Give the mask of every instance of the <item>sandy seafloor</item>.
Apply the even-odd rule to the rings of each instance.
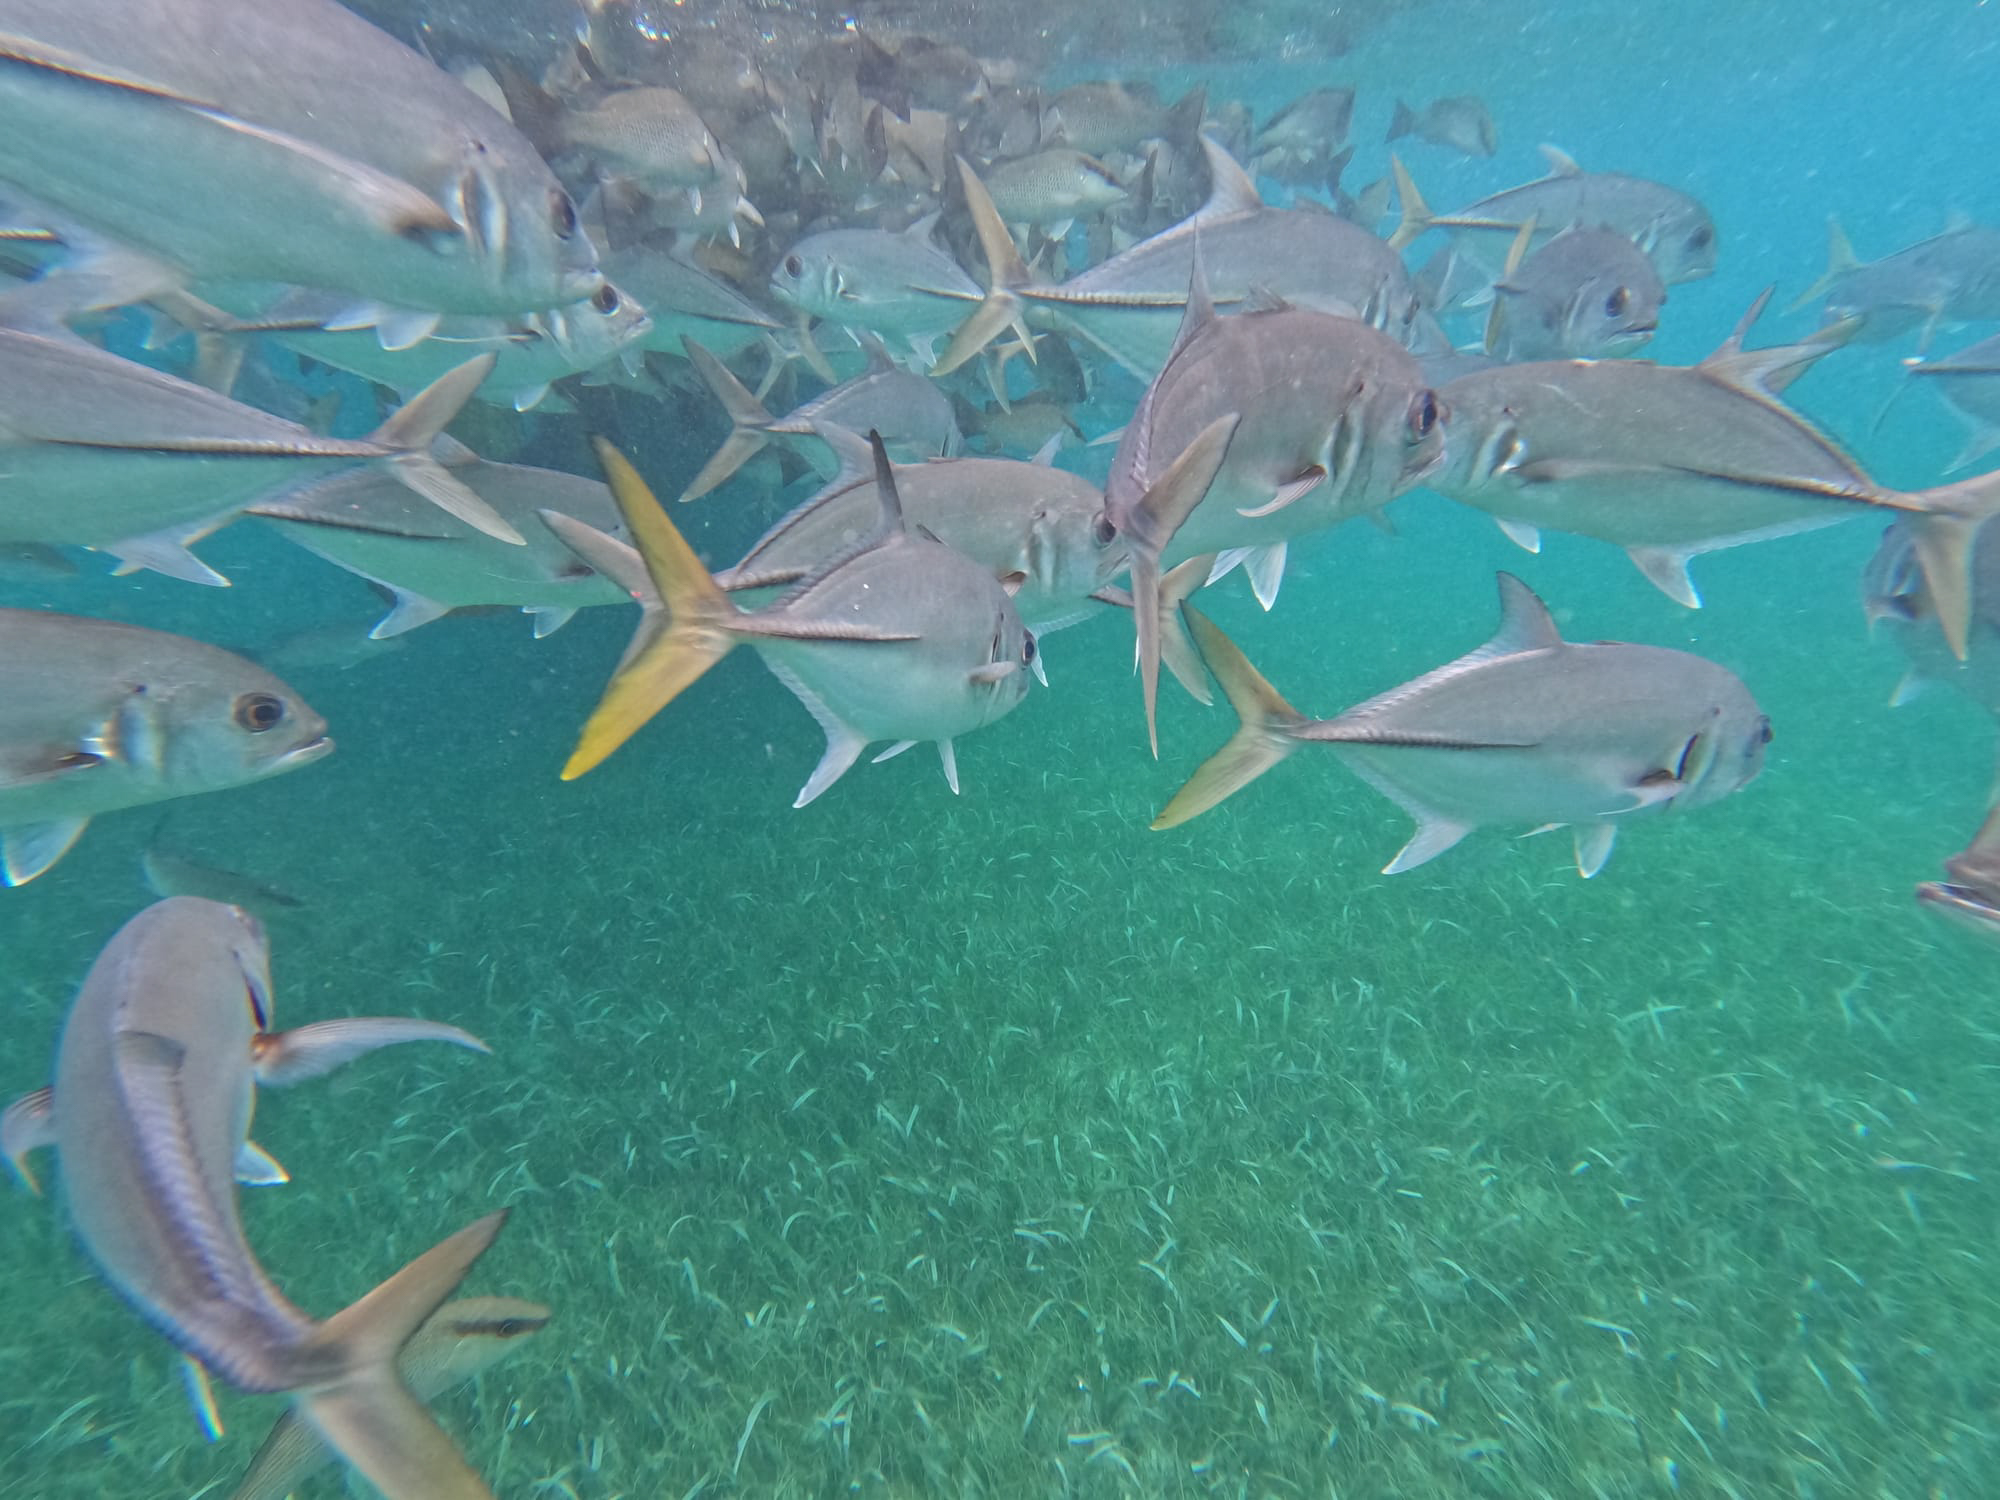
[[[1766,774],[1742,795],[1693,815],[1633,823],[1600,879],[1578,881],[1565,839],[1483,835],[1410,875],[1380,877],[1408,824],[1329,756],[1303,753],[1219,811],[1167,835],[1144,825],[1229,726],[1167,689],[1159,766],[1146,758],[1124,625],[1110,618],[1045,641],[1053,688],[959,747],[965,795],[952,798],[927,751],[856,771],[804,813],[788,806],[820,750],[812,721],[747,652],[727,663],[586,781],[554,776],[630,625],[601,610],[539,644],[517,618],[447,620],[353,671],[291,673],[341,744],[323,765],[175,811],[173,843],[308,898],[271,918],[281,1024],[352,1013],[422,1014],[475,1029],[494,1057],[412,1047],[261,1102],[256,1134],[297,1180],[245,1198],[252,1242],[292,1297],[326,1314],[451,1230],[503,1203],[514,1218],[468,1286],[552,1302],[548,1332],[439,1410],[501,1497],[968,1495],[1981,1497],[2000,1493],[1994,956],[1927,919],[1909,895],[1979,824],[1993,764],[1991,724],[1946,690],[1891,712],[1897,650],[1865,635],[1857,598],[1871,522],[1698,561],[1707,610],[1681,612],[1606,547],[1556,537],[1529,558],[1477,517],[1421,495],[1398,506],[1399,538],[1356,527],[1300,546],[1278,610],[1264,617],[1235,580],[1211,596],[1216,617],[1300,706],[1326,714],[1473,647],[1494,628],[1493,568],[1519,570],[1572,634],[1692,648],[1741,673],[1777,727]],[[1990,165],[2000,18],[1990,6],[1814,8],[1413,7],[1346,59],[1211,75],[1266,108],[1319,81],[1358,82],[1364,172],[1393,95],[1483,91],[1502,129],[1496,163],[1410,162],[1437,204],[1530,174],[1536,139],[1700,192],[1722,226],[1722,273],[1672,293],[1661,357],[1698,357],[1767,281],[1794,292],[1821,267],[1823,215],[1838,211],[1865,255],[1938,230],[1952,209],[2000,221]],[[0,1494],[25,1497],[225,1495],[278,1403],[225,1395],[226,1439],[201,1442],[168,1351],[92,1277],[49,1202],[0,1197]],[[135,868],[155,816],[107,817],[54,873],[0,900],[0,1092],[39,1085],[69,996],[100,945],[145,899]],[[96,578],[0,595],[251,644],[307,624],[372,618],[360,585],[247,530],[206,545],[234,590]],[[1904,346],[1837,355],[1794,394],[1887,481],[1934,481],[1958,436],[1928,399],[1907,399],[1870,435]],[[668,491],[720,436],[623,406],[624,435]],[[717,561],[767,515],[741,491],[676,514]]]

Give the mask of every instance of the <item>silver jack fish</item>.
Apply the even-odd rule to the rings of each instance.
[[[488,462],[444,436],[433,451],[459,480],[478,493],[527,540],[521,548],[502,545],[414,500],[404,488],[371,469],[336,475],[260,499],[247,509],[301,547],[392,592],[393,608],[369,633],[378,640],[400,635],[456,610],[498,605],[530,612],[538,639],[562,627],[579,608],[626,602],[625,590],[591,569],[543,525],[539,511],[567,513],[600,530],[617,531],[621,525],[617,508],[603,483],[558,471]]]
[[[38,877],[69,851],[94,815],[245,784],[308,764],[333,750],[324,721],[285,683],[241,657],[183,637],[118,623],[28,610],[0,609],[0,879],[14,887]]]
[[[1256,297],[1357,318],[1405,343],[1419,304],[1401,259],[1367,229],[1325,212],[1268,207],[1241,166],[1205,135],[1201,142],[1210,175],[1210,196],[1195,215],[1056,286],[1035,283],[973,168],[960,159],[961,178],[989,269],[989,289],[978,309],[960,327],[934,372],[943,375],[965,363],[1002,332],[1012,327],[1025,342],[1027,322],[1076,333],[1143,378],[1151,378],[1165,362],[1185,308],[1198,235],[1216,304],[1228,309]]]
[[[985,567],[1012,593],[1017,612],[1036,639],[1091,615],[1105,602],[1102,592],[1127,565],[1127,551],[1116,536],[1101,540],[1099,523],[1104,497],[1091,483],[1046,463],[984,457],[894,466],[895,483],[905,522]],[[840,460],[840,474],[825,488],[771,527],[717,583],[732,592],[794,585],[830,559],[853,549],[879,528],[883,509],[867,442],[851,431],[822,424],[818,433]]]
[[[1009,713],[1026,696],[1026,674],[1036,661],[1036,647],[1002,585],[979,564],[906,526],[890,464],[878,436],[872,440],[882,516],[877,530],[852,549],[828,559],[775,603],[751,613],[738,610],[707,572],[624,457],[601,441],[597,449],[644,566],[635,575],[630,554],[564,517],[545,519],[590,562],[623,583],[646,608],[639,630],[561,774],[566,781],[587,773],[738,644],[747,640],[817,719],[828,738],[825,754],[793,804],[802,808],[834,783],[873,740],[895,741],[879,760],[926,740],[937,743],[948,783],[958,791],[953,739]]]
[[[1791,304],[1792,312],[1823,298],[1827,322],[1851,324],[1851,337],[1864,342],[1891,340],[1912,329],[1920,329],[1920,346],[1927,347],[1939,323],[2000,319],[2000,230],[1965,222],[1955,223],[1946,231],[1874,261],[1861,262],[1837,219],[1829,219],[1828,269]]]
[[[417,1039],[406,1028],[424,1023],[358,1022],[287,1049],[297,1033],[271,1034],[268,947],[261,925],[241,910],[188,897],[155,904],[127,923],[94,963],[64,1025],[47,1111],[73,1229],[109,1283],[194,1362],[243,1390],[287,1392],[320,1436],[392,1500],[491,1500],[489,1491],[397,1375],[396,1356],[418,1327],[446,1300],[499,1231],[506,1212],[488,1215],[437,1245],[346,1310],[318,1323],[287,1300],[258,1263],[243,1234],[235,1181],[246,1161],[260,1181],[268,1160],[247,1146],[257,1077],[287,1072],[259,1052],[296,1053],[294,1076],[308,1076],[385,1042]],[[480,1045],[459,1032],[442,1038]]]
[[[1149,742],[1157,756],[1156,703],[1160,646],[1159,576],[1164,560],[1237,548],[1238,559],[1251,562],[1255,589],[1267,609],[1277,596],[1288,540],[1379,509],[1425,475],[1441,455],[1440,407],[1416,359],[1391,339],[1355,319],[1286,307],[1218,319],[1206,289],[1204,243],[1196,255],[1180,336],[1125,430],[1107,480],[1101,530],[1128,548]]]
[[[1477,158],[1491,158],[1497,151],[1497,133],[1489,109],[1478,96],[1464,95],[1437,98],[1420,110],[1413,110],[1400,99],[1396,101],[1392,120],[1386,138],[1389,143],[1408,135]]]
[[[1605,226],[1627,236],[1649,257],[1664,282],[1672,285],[1708,276],[1716,265],[1717,235],[1711,216],[1697,200],[1678,190],[1650,180],[1616,173],[1585,172],[1566,154],[1546,144],[1541,149],[1552,170],[1548,176],[1485,197],[1453,214],[1437,215],[1428,207],[1399,159],[1390,159],[1401,208],[1401,224],[1388,243],[1399,251],[1434,228],[1450,231],[1454,249],[1485,270],[1489,280],[1502,264],[1508,245],[1524,225],[1532,223],[1539,241],[1576,225]]]
[[[111,306],[190,282],[284,283],[352,293],[353,325],[383,326],[387,342],[410,342],[437,313],[513,314],[568,304],[590,295],[599,283],[594,251],[565,192],[522,133],[450,76],[333,0],[0,0],[0,135],[9,143],[0,176],[56,215],[114,243],[66,274],[89,286],[86,305]]]
[[[0,539],[101,545],[130,561],[197,582],[223,582],[186,552],[180,533],[210,529],[238,511],[252,496],[303,476],[361,464],[378,464],[434,505],[503,541],[520,543],[520,535],[431,458],[427,446],[491,371],[492,355],[466,361],[435,382],[365,439],[333,439],[147,366],[117,357],[63,331],[0,326],[0,464],[9,480],[0,495]]]
[[[939,214],[932,212],[899,233],[876,229],[833,229],[809,235],[791,247],[771,273],[770,288],[776,299],[799,312],[846,328],[870,331],[891,344],[908,344],[919,364],[932,365],[934,340],[956,329],[981,304],[981,288],[932,238]]]
[[[1503,619],[1499,632],[1478,650],[1328,720],[1312,720],[1292,709],[1219,629],[1190,607],[1184,608],[1200,649],[1242,722],[1229,743],[1198,770],[1151,825],[1171,828],[1214,806],[1307,743],[1328,743],[1363,779],[1404,808],[1417,823],[1416,832],[1383,873],[1405,872],[1448,850],[1475,828],[1496,824],[1572,826],[1578,870],[1587,879],[1601,870],[1623,821],[1644,810],[1687,810],[1719,800],[1747,785],[1759,772],[1771,734],[1769,722],[1733,673],[1688,653],[1639,645],[1564,642],[1542,602],[1518,578],[1499,574]]]
[[[1741,340],[1766,299],[1760,298],[1730,339],[1697,366],[1665,366],[1643,361],[1547,362],[1502,366],[1453,380],[1438,393],[1448,410],[1446,460],[1428,482],[1437,491],[1493,515],[1514,540],[1534,550],[1542,527],[1614,542],[1666,595],[1691,608],[1700,604],[1686,566],[1699,553],[1813,529],[1883,511],[1904,513],[1949,646],[1963,657],[1969,617],[1967,558],[1980,520],[2000,510],[2000,472],[1917,493],[1878,486],[1834,443],[1781,401],[1777,393],[1839,342],[1830,334],[1796,345],[1748,351]]]
[[[401,1380],[420,1401],[428,1401],[472,1379],[513,1353],[547,1325],[552,1313],[544,1305],[506,1297],[476,1297],[447,1302],[418,1328],[395,1361]],[[279,1418],[228,1500],[281,1500],[335,1457],[297,1412],[289,1412]]]
[[[907,460],[956,456],[963,444],[951,403],[931,380],[894,366],[880,342],[866,336],[867,370],[796,407],[783,418],[774,417],[713,354],[690,338],[685,346],[687,356],[724,408],[732,424],[732,432],[679,497],[683,503],[697,499],[725,483],[774,436],[814,437],[823,424],[854,431],[879,431],[893,456]]]
[[[1535,228],[1532,222],[1522,227],[1500,279],[1495,282],[1485,337],[1485,352],[1505,362],[1627,356],[1653,337],[1666,296],[1665,286],[1652,264],[1626,236],[1609,229],[1579,226],[1563,231],[1529,254]]]

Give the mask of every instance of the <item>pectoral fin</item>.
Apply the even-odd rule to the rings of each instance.
[[[19,1097],[0,1115],[0,1148],[18,1179],[27,1190],[39,1196],[41,1189],[26,1159],[33,1150],[53,1147],[56,1143],[53,1116],[53,1090],[46,1087]]]
[[[235,1181],[244,1186],[263,1186],[284,1185],[291,1181],[289,1174],[277,1160],[254,1142],[247,1139],[239,1145],[234,1169]]]
[[[1470,825],[1419,809],[1405,802],[1405,808],[1419,821],[1416,831],[1395,857],[1381,872],[1387,875],[1399,874],[1426,863],[1456,845],[1472,830]]]
[[[21,886],[43,874],[66,854],[88,826],[88,817],[69,817],[12,826],[0,831],[0,877],[9,888]],[[84,769],[98,761],[93,759],[65,769]]]
[[[1601,870],[1611,853],[1616,837],[1616,825],[1608,820],[1600,820],[1578,825],[1573,830],[1575,857],[1579,874],[1585,879],[1593,878]]]
[[[253,1042],[252,1063],[259,1084],[282,1087],[323,1075],[352,1060],[388,1046],[421,1041],[444,1042],[484,1053],[491,1050],[482,1040],[454,1026],[410,1018],[392,1017],[388,1018],[350,1018],[317,1023],[285,1031],[260,1033]]]
[[[1644,576],[1669,598],[1689,609],[1701,609],[1701,599],[1688,572],[1689,553],[1656,548],[1635,547],[1627,549],[1628,555]]]

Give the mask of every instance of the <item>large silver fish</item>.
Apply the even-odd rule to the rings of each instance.
[[[505,1211],[489,1215],[440,1243],[344,1311],[318,1323],[286,1299],[264,1271],[244,1237],[235,1192],[254,1104],[260,1039],[272,1039],[268,946],[261,926],[241,909],[178,897],[149,907],[127,924],[99,956],[70,1010],[58,1049],[49,1115],[72,1227],[108,1282],[200,1367],[245,1390],[287,1392],[321,1437],[392,1500],[491,1500],[490,1492],[396,1374],[396,1355],[417,1328],[447,1299],[505,1222]],[[342,1046],[333,1039],[308,1060],[313,1072],[334,1064]],[[346,1054],[374,1047],[381,1032],[351,1033]]]
[[[373,470],[351,471],[260,498],[246,509],[307,550],[392,592],[393,608],[370,632],[376,640],[400,635],[458,609],[493,606],[518,608],[533,615],[538,639],[563,626],[578,608],[627,602],[626,592],[588,567],[542,523],[539,511],[561,511],[603,531],[622,531],[618,510],[603,483],[559,471],[487,462],[445,436],[433,450],[459,480],[477,492],[527,540],[523,547],[504,546],[416,501],[405,488]]]
[[[1917,493],[1881,487],[1835,444],[1778,398],[1787,384],[1839,342],[1835,337],[1750,352],[1741,343],[1764,302],[1762,298],[1717,352],[1695,366],[1666,366],[1644,361],[1546,362],[1501,366],[1453,380],[1439,394],[1448,411],[1445,461],[1427,482],[1432,489],[1493,515],[1516,541],[1533,550],[1541,527],[1611,541],[1624,548],[1648,579],[1678,603],[1699,607],[1686,565],[1699,553],[1831,525],[1872,512],[1904,513],[1948,643],[1963,656],[1969,612],[1966,558],[1979,522],[2000,508],[2000,472]]]
[[[135,562],[197,581],[222,581],[187,554],[176,534],[222,523],[255,495],[292,480],[362,464],[378,465],[432,504],[502,541],[520,543],[520,535],[429,455],[428,445],[488,375],[491,355],[463,362],[430,386],[364,439],[335,439],[237,402],[212,390],[107,352],[59,329],[41,330],[0,325],[0,469],[8,478],[0,492],[0,539],[104,546]]]
[[[405,341],[434,313],[518,314],[587,298],[599,284],[594,251],[568,196],[521,132],[445,72],[332,0],[24,0],[0,0],[0,135],[8,141],[0,176],[68,222],[145,253],[149,266],[111,252],[92,268],[95,305],[111,305],[190,281],[296,284],[352,293],[351,322],[397,328],[390,341]]]
[[[569,781],[590,771],[716,662],[747,640],[817,719],[828,739],[825,754],[793,804],[802,808],[838,779],[872,741],[895,741],[879,760],[923,740],[937,743],[948,783],[958,791],[953,739],[1008,714],[1024,697],[1037,648],[1005,590],[983,566],[906,526],[889,462],[878,437],[873,444],[882,523],[857,546],[828,560],[773,604],[749,613],[734,606],[671,524],[638,475],[617,451],[600,442],[599,454],[644,566],[639,576],[599,536],[563,517],[549,523],[593,564],[625,584],[645,606],[641,626],[561,774]]]
[[[1486,270],[1488,279],[1500,269],[1512,239],[1524,225],[1532,223],[1538,243],[1576,225],[1606,226],[1631,238],[1651,260],[1663,281],[1671,286],[1710,275],[1716,265],[1717,237],[1712,217],[1697,200],[1675,188],[1626,174],[1584,171],[1566,154],[1545,144],[1541,149],[1551,168],[1548,176],[1487,196],[1452,214],[1436,215],[1425,202],[1401,162],[1392,156],[1392,170],[1401,204],[1401,224],[1388,243],[1400,250],[1434,228],[1450,231],[1455,249]]]
[[[1401,259],[1367,229],[1326,212],[1265,206],[1248,174],[1212,140],[1201,138],[1210,178],[1210,197],[1192,217],[1055,286],[1035,283],[973,170],[960,160],[966,195],[989,267],[989,289],[977,312],[965,320],[933,373],[944,374],[964,363],[1003,331],[1030,323],[1075,333],[1144,379],[1158,372],[1171,350],[1185,309],[1198,237],[1216,305],[1226,310],[1256,299],[1279,299],[1298,307],[1350,315],[1406,343],[1419,304]]]
[[[396,1358],[398,1375],[417,1399],[426,1402],[477,1376],[511,1354],[546,1326],[551,1314],[546,1306],[509,1297],[476,1297],[449,1301],[421,1325]],[[295,1411],[279,1417],[229,1500],[281,1500],[335,1458],[326,1445]]]
[[[2000,230],[1970,223],[1956,223],[1944,232],[1873,261],[1861,262],[1837,219],[1829,219],[1829,262],[1824,274],[1794,301],[1792,311],[1822,298],[1828,322],[1849,324],[1852,338],[1863,341],[1886,341],[1917,328],[1925,346],[1939,323],[2000,319]]]
[[[920,365],[932,364],[934,340],[955,330],[981,303],[981,288],[932,237],[939,214],[931,213],[899,233],[876,229],[832,229],[809,235],[792,246],[771,273],[770,288],[776,299],[801,313],[847,328],[872,332],[893,346],[908,344]]]
[[[1476,828],[1499,824],[1573,828],[1577,868],[1587,879],[1603,868],[1620,826],[1642,810],[1689,810],[1721,799],[1749,784],[1761,768],[1771,728],[1742,682],[1725,669],[1687,653],[1641,645],[1565,642],[1541,601],[1518,578],[1499,574],[1503,618],[1499,632],[1479,649],[1328,720],[1313,720],[1292,709],[1219,629],[1190,607],[1185,609],[1200,649],[1242,722],[1229,743],[1198,770],[1151,825],[1170,828],[1208,810],[1307,743],[1327,743],[1356,772],[1415,819],[1416,832],[1383,873],[1397,874],[1436,858]]]
[[[1393,340],[1358,320],[1289,307],[1217,318],[1205,285],[1205,243],[1196,258],[1180,336],[1124,431],[1104,489],[1103,530],[1128,548],[1148,734],[1157,755],[1156,703],[1160,644],[1159,579],[1164,560],[1233,549],[1257,553],[1252,578],[1266,607],[1276,598],[1288,540],[1379,509],[1423,477],[1441,456],[1440,407],[1416,359]]]
[[[904,520],[985,567],[1010,590],[1021,619],[1036,638],[1097,612],[1102,592],[1127,565],[1127,552],[1114,534],[1107,541],[1099,526],[1104,497],[1090,482],[1045,463],[993,458],[965,458],[895,466],[893,471]],[[840,459],[841,471],[834,481],[767,530],[717,583],[732,591],[789,586],[866,540],[881,524],[882,503],[867,442],[846,429],[822,426],[819,433]]]
[[[0,880],[17,887],[45,872],[73,846],[94,815],[245,784],[307,764],[334,749],[324,721],[285,683],[241,657],[184,637],[117,623],[30,610],[0,609]]]
[[[1502,275],[1492,286],[1493,299],[1485,333],[1485,352],[1505,362],[1628,356],[1654,334],[1667,290],[1652,264],[1626,236],[1614,230],[1581,226],[1567,229],[1530,253],[1533,224],[1523,226]]]
[[[1919,883],[1914,894],[1920,905],[1988,942],[2000,944],[2000,808],[1990,812],[1969,847],[1945,861],[1948,880]]]
[[[815,437],[822,425],[880,433],[894,458],[909,460],[956,456],[964,443],[950,401],[931,380],[894,366],[880,342],[867,338],[868,366],[862,373],[806,401],[781,418],[773,416],[712,353],[692,339],[685,342],[686,355],[729,415],[733,432],[679,496],[684,503],[699,498],[723,484],[774,436]]]
[[[629,353],[630,368],[636,370],[653,321],[645,307],[607,280],[588,299],[568,306],[504,318],[460,315],[443,318],[427,337],[403,349],[389,350],[368,330],[330,328],[326,321],[338,315],[322,293],[288,297],[249,323],[293,351],[410,396],[474,356],[493,354],[493,368],[473,393],[478,399],[517,410],[563,410],[560,397],[544,405],[554,382],[605,366]]]

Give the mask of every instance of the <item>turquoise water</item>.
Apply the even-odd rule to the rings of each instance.
[[[1161,764],[1146,755],[1124,624],[1102,619],[1045,642],[1052,688],[960,745],[956,799],[926,751],[856,771],[802,813],[788,805],[821,750],[812,721],[747,652],[729,660],[584,781],[555,778],[631,627],[621,611],[591,611],[545,642],[513,616],[445,620],[354,669],[288,672],[341,744],[324,765],[175,809],[170,842],[306,899],[270,916],[280,1025],[346,1014],[418,1014],[478,1031],[492,1058],[412,1047],[261,1100],[257,1135],[297,1180],[244,1198],[251,1243],[289,1296],[324,1315],[480,1212],[515,1211],[468,1287],[550,1302],[549,1330],[436,1409],[499,1496],[628,1496],[1956,1496],[1999,1494],[1992,1105],[2000,1042],[1989,955],[1926,919],[1909,896],[1979,825],[1994,763],[1986,716],[1945,689],[1891,712],[1901,657],[1862,627],[1857,579],[1876,537],[1870,521],[1698,561],[1705,611],[1680,611],[1604,545],[1554,536],[1530,558],[1472,513],[1423,494],[1398,503],[1396,538],[1359,526],[1297,544],[1283,600],[1267,617],[1232,583],[1203,603],[1301,708],[1328,714],[1475,646],[1494,629],[1493,569],[1520,571],[1571,635],[1681,646],[1738,671],[1777,727],[1764,776],[1722,805],[1633,827],[1598,880],[1577,880],[1566,841],[1485,834],[1406,876],[1376,875],[1408,833],[1403,814],[1325,756],[1302,754],[1188,828],[1154,835],[1145,823],[1229,730],[1227,714],[1164,692]],[[1719,274],[1673,290],[1655,355],[1697,359],[1771,281],[1785,300],[1820,270],[1829,211],[1870,256],[1939,230],[1954,209],[1995,223],[1992,8],[1936,2],[1815,17],[1804,8],[1417,5],[1388,15],[1338,61],[1166,66],[1150,76],[1270,108],[1323,81],[1358,84],[1356,183],[1376,175],[1391,100],[1479,91],[1501,127],[1495,162],[1409,157],[1437,207],[1532,175],[1536,140],[1698,193],[1723,234]],[[202,1443],[169,1350],[96,1281],[51,1204],[14,1193],[0,1210],[0,1494],[226,1495],[281,1402],[223,1394],[224,1440]],[[146,901],[136,864],[156,817],[107,816],[51,874],[0,899],[7,1093],[39,1086],[74,987],[105,940]],[[202,546],[234,589],[94,576],[0,595],[252,648],[305,626],[374,618],[361,584],[244,526]],[[1793,394],[1886,482],[1935,483],[1958,435],[1932,402],[1906,399],[1871,433],[1906,345],[1845,350]],[[721,436],[711,410],[619,399],[617,434],[667,494]],[[742,488],[675,515],[718,562],[776,513]],[[576,424],[527,418],[530,456],[589,472]],[[1805,314],[1767,319],[1765,342],[1805,332]],[[1112,62],[1076,56],[1056,76],[1099,76]]]

